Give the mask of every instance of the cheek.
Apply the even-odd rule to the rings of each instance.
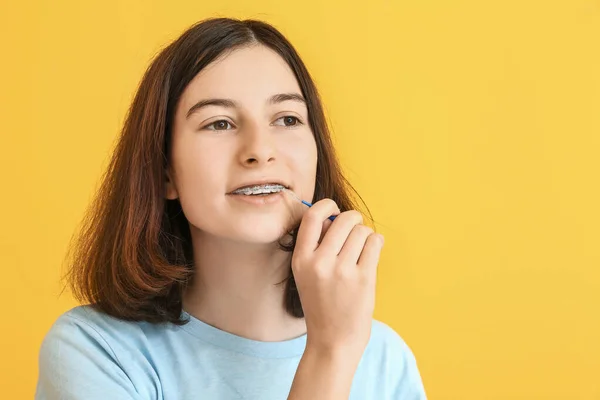
[[[223,194],[225,182],[224,174],[227,169],[224,164],[226,159],[221,152],[204,144],[199,141],[183,144],[179,148],[177,168],[178,166],[178,189],[182,201],[191,204],[205,203],[218,194]]]
[[[314,189],[316,176],[317,160],[317,152],[316,143],[310,133],[311,136],[293,143],[293,145],[287,146],[286,157],[289,161],[290,167],[294,173],[295,185],[300,186],[295,189],[300,191],[303,196],[311,199]]]
[[[225,164],[226,158],[213,148],[197,143],[192,143],[181,149],[178,165],[179,171],[177,186],[178,186],[179,198],[184,214],[191,225],[198,229],[209,230],[215,225],[215,219],[222,211],[222,203],[226,190],[226,183],[225,174],[228,168]]]
[[[299,132],[286,138],[282,143],[282,148],[283,148],[287,158],[291,160],[298,165],[304,165],[306,169],[312,167],[316,168],[317,156],[317,149],[316,142],[311,131],[307,130],[308,131]]]

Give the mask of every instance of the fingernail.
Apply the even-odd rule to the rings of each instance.
[[[383,235],[379,234],[378,235],[382,245],[384,244],[385,240]]]

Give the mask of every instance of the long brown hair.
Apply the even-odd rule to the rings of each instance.
[[[335,154],[319,95],[311,76],[294,48],[279,31],[263,21],[214,18],[196,23],[157,55],[145,73],[127,115],[110,163],[102,179],[101,186],[82,223],[78,236],[71,244],[67,257],[69,269],[67,278],[74,295],[80,302],[88,302],[101,311],[121,319],[138,321],[184,323],[181,319],[183,289],[193,273],[193,253],[189,224],[182,211],[179,200],[165,200],[165,175],[169,160],[172,123],[179,98],[190,81],[204,68],[218,57],[239,47],[261,44],[277,52],[287,63],[294,73],[307,103],[309,123],[316,141],[318,154],[316,185],[313,201],[331,197],[343,211],[357,208],[356,198],[362,200],[344,177]],[[302,308],[290,267],[290,276],[286,281],[285,307],[292,316],[303,317]],[[291,242],[279,244],[285,251],[293,251],[297,230],[295,226]]]

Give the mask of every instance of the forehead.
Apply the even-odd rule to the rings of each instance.
[[[201,98],[228,98],[236,100],[242,104],[247,103],[263,102],[275,93],[302,93],[294,74],[282,57],[272,50],[262,45],[252,45],[254,46],[236,49],[211,63],[196,75],[184,91],[182,95],[182,106],[190,106]]]

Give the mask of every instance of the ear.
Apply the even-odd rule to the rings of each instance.
[[[166,185],[165,196],[168,200],[173,200],[179,198],[176,186],[169,168],[165,172]]]

